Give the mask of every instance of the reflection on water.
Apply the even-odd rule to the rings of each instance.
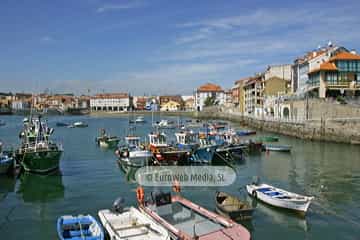
[[[20,177],[20,183],[18,191],[17,189],[17,194],[21,195],[24,202],[49,202],[60,199],[64,198],[64,187],[62,181],[62,176],[60,171],[58,171],[47,175],[42,175],[34,174],[26,172],[22,173]]]
[[[135,176],[136,172],[139,168],[140,167],[136,167],[128,165],[124,163],[122,163],[118,161],[118,165],[123,172],[125,173],[125,178],[127,182],[132,183],[136,183],[136,179]]]
[[[15,188],[16,180],[14,177],[10,177],[5,175],[3,176],[0,175],[0,201],[1,203],[2,199],[6,198],[7,194],[13,192],[14,192]]]
[[[298,228],[306,232],[309,230],[306,218],[303,217],[296,213],[289,210],[274,207],[266,204],[262,202],[247,196],[247,199],[252,205],[258,213],[266,215],[265,217],[269,218],[275,223],[283,226],[294,227]]]

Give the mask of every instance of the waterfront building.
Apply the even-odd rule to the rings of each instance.
[[[246,82],[251,79],[248,76],[247,78],[243,78],[239,80],[236,81],[233,90],[233,100],[235,105],[238,109],[240,113],[244,114],[245,110],[245,91],[244,87]]]
[[[195,102],[195,106],[197,111],[202,111],[205,105],[205,101],[209,98],[211,98],[219,105],[223,105],[225,102],[225,93],[223,89],[218,85],[210,83],[208,83],[203,85],[196,89],[194,94]]]
[[[194,99],[193,97],[189,97],[191,98],[187,98],[185,101],[185,105],[184,106],[186,111],[194,111]]]
[[[141,111],[146,110],[147,97],[143,96],[134,96],[133,99],[133,106],[135,110]]]
[[[129,111],[132,106],[132,99],[128,93],[104,93],[102,94],[97,94],[90,99],[90,107],[91,111]]]
[[[318,49],[311,51],[307,53],[303,56],[299,57],[294,60],[294,64],[292,66],[292,73],[291,86],[292,92],[298,95],[304,95],[307,90],[307,85],[309,78],[308,73],[318,68],[323,63],[329,60],[333,56],[341,52],[349,52],[346,48],[339,46],[333,45],[330,41],[326,47],[318,47]]]
[[[167,101],[167,102],[162,104],[160,108],[160,111],[177,111],[181,110],[181,104],[177,102],[170,100],[171,101]]]
[[[27,99],[25,99],[13,100],[11,103],[11,109],[14,111],[20,111],[27,110],[31,108],[31,98]]]
[[[263,111],[263,94],[262,96],[263,88],[263,74],[257,74],[256,76],[252,77],[249,78],[244,84],[244,97],[245,95],[244,102],[245,110],[244,114],[247,115],[251,115],[257,117],[261,116]]]
[[[170,107],[175,107],[174,103],[168,104],[169,102],[173,102],[177,103],[179,110],[183,109],[184,103],[182,97],[180,95],[176,95],[172,96],[168,95],[170,96],[159,96],[160,111],[162,109],[168,109]]]
[[[332,97],[336,97],[340,95],[360,96],[360,55],[358,55],[354,52],[340,52],[332,57],[327,61],[319,65],[319,67],[309,72],[308,75],[309,78],[307,91],[315,94],[320,98]]]
[[[11,108],[11,104],[12,98],[13,97],[12,93],[0,93],[0,109],[3,110],[9,110]]]

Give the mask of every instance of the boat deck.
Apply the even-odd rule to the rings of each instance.
[[[168,205],[157,207],[156,211],[160,217],[161,217],[166,221],[181,231],[186,233],[191,236],[193,236],[194,232],[198,235],[205,235],[205,234],[223,229],[222,225],[211,220],[203,216],[178,202],[174,202],[170,205]]]

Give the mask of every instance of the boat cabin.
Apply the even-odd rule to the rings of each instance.
[[[126,138],[125,136],[125,141],[127,145],[132,146],[140,146],[140,137],[136,136],[127,136]]]
[[[186,145],[191,145],[196,144],[196,135],[194,133],[190,132],[178,132],[180,133],[175,133],[176,138],[176,142],[179,144]]]
[[[152,133],[148,135],[149,137],[149,142],[151,146],[158,147],[166,147],[168,146],[166,138],[166,135],[163,133]]]

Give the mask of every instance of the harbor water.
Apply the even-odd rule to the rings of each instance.
[[[215,209],[214,197],[217,190],[225,191],[249,200],[256,207],[252,221],[243,223],[250,231],[253,239],[360,239],[360,146],[341,144],[306,141],[280,135],[279,144],[293,145],[291,154],[271,152],[248,156],[236,165],[237,178],[232,185],[225,187],[182,187],[182,194],[187,198],[211,210]],[[109,134],[124,137],[128,131],[128,116],[101,117],[81,116],[48,117],[49,126],[55,128],[53,139],[62,143],[64,151],[60,164],[60,171],[46,176],[24,173],[17,177],[0,176],[0,239],[57,239],[56,220],[60,215],[91,214],[97,217],[98,210],[111,207],[114,200],[120,196],[124,198],[127,205],[136,205],[135,183],[133,179],[133,171],[124,172],[117,163],[114,151],[99,148],[95,143],[95,139],[99,134],[99,129],[105,128]],[[259,176],[262,181],[290,191],[316,197],[306,217],[302,218],[290,212],[277,209],[261,203],[254,202],[244,193],[244,185],[252,181],[253,176]],[[18,135],[22,127],[22,116],[0,116],[6,122],[6,126],[0,127],[0,139],[7,148],[19,145]],[[55,127],[57,121],[73,123],[80,120],[88,123],[89,127],[85,128]],[[136,133],[145,137],[150,131],[151,116],[144,116],[148,123],[136,125]],[[177,122],[178,117],[166,117]],[[269,135],[269,133],[258,133],[257,135]],[[149,187],[144,191],[152,191]]]

